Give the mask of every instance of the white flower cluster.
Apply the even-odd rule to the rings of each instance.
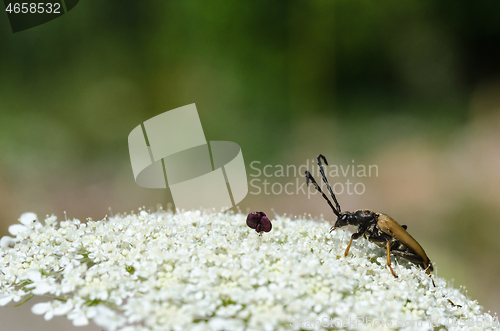
[[[479,304],[466,298],[459,290],[448,287],[444,279],[435,279],[436,288],[423,270],[402,260],[393,258],[393,267],[399,278],[395,279],[385,265],[385,251],[362,239],[355,241],[347,258],[342,256],[350,235],[339,229],[330,234],[328,223],[310,220],[275,217],[272,231],[261,236],[246,226],[246,215],[226,213],[212,215],[197,211],[179,213],[142,211],[138,214],[117,216],[83,223],[76,219],[59,222],[54,215],[39,223],[34,213],[24,213],[20,219],[21,224],[12,225],[9,230],[15,238],[5,237],[0,240],[0,306],[25,300],[35,295],[47,297],[50,301],[33,305],[32,311],[49,319],[56,315],[66,315],[76,326],[88,324],[90,319],[106,330],[319,330],[335,328],[358,329],[403,329],[434,330],[435,326],[450,329],[495,329],[499,327],[496,317],[482,312]]]

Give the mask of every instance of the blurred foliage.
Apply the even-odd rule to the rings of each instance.
[[[63,17],[33,29],[12,34],[5,15],[0,22],[0,230],[5,235],[7,227],[24,211],[61,214],[66,209],[71,217],[102,217],[110,206],[118,211],[172,201],[167,192],[136,187],[129,164],[127,136],[137,124],[162,112],[196,102],[207,140],[230,140],[241,145],[247,165],[254,159],[273,164],[301,164],[321,153],[340,161],[359,160],[380,165],[381,177],[369,180],[373,188],[357,201],[390,209],[381,211],[407,218],[412,226],[443,267],[442,274],[468,285],[483,305],[498,309],[491,293],[500,293],[500,287],[493,281],[500,276],[497,254],[499,245],[491,237],[498,232],[498,221],[494,216],[498,209],[499,187],[482,191],[486,184],[498,183],[498,131],[500,59],[500,1],[319,1],[158,1],[154,2],[86,0]],[[317,211],[322,202],[287,196],[271,199],[248,196],[242,207],[290,205],[290,212],[327,213],[327,206]],[[402,165],[417,169],[405,175]],[[411,184],[397,187],[397,180]],[[449,168],[435,166],[445,163]]]

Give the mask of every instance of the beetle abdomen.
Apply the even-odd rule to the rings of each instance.
[[[430,260],[427,260],[425,265],[423,259],[410,248],[400,241],[393,238],[391,238],[390,250],[392,254],[403,258],[417,265],[423,269],[426,269],[426,263],[429,271],[433,271],[433,267]],[[373,238],[368,239],[382,249],[386,249],[386,240],[373,240]]]

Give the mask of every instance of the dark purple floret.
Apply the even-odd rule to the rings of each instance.
[[[271,231],[272,227],[271,221],[269,220],[267,216],[263,216],[261,220],[260,226],[263,231],[267,232]]]
[[[249,227],[253,229],[257,229],[258,225],[259,226],[261,218],[266,215],[262,212],[252,212],[248,214],[246,222]]]
[[[271,231],[272,227],[271,221],[269,219],[263,212],[251,212],[248,216],[246,222],[249,227],[256,230],[259,233],[263,232],[261,231],[267,232]]]

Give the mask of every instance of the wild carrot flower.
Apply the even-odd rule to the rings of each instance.
[[[367,241],[359,240],[353,244],[349,258],[342,255],[350,235],[342,231],[329,232],[329,224],[298,218],[276,217],[269,235],[260,237],[245,225],[246,215],[226,213],[211,215],[199,211],[175,213],[161,211],[153,213],[142,211],[138,214],[120,215],[84,223],[76,219],[58,222],[54,215],[40,222],[33,213],[21,215],[20,223],[10,227],[11,237],[4,237],[0,242],[0,306],[11,305],[35,295],[46,297],[48,302],[35,304],[31,310],[47,319],[63,314],[77,325],[84,325],[92,321],[107,330],[320,330],[329,328],[368,329],[372,328],[433,330],[437,326],[445,326],[448,330],[461,329],[467,324],[480,329],[494,329],[499,327],[496,317],[482,312],[477,302],[469,300],[461,291],[448,286],[444,279],[435,278],[436,288],[423,270],[403,260],[395,259],[394,268],[399,276],[396,280],[385,267],[385,252]]]

